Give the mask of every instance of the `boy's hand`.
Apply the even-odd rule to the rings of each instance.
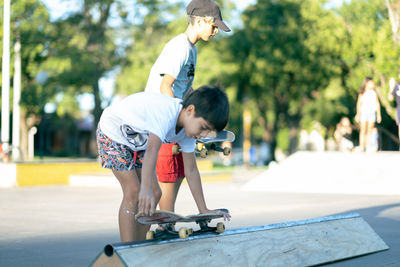
[[[138,214],[142,215],[149,216],[153,215],[155,210],[155,201],[153,192],[151,188],[150,189],[146,189],[142,188],[141,189],[139,193],[139,202],[138,207],[139,209]]]
[[[222,214],[224,218],[224,221],[230,221],[231,215],[228,213],[217,209],[215,210],[211,210],[207,209],[205,210],[200,212],[201,214],[208,213],[215,213]]]

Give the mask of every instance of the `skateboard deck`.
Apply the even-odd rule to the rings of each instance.
[[[233,142],[235,140],[235,136],[233,132],[227,130],[223,130],[219,132],[210,132],[205,138],[197,139],[196,142],[196,151],[201,154],[199,155],[203,158],[205,158],[208,154],[208,152],[205,146],[205,144],[207,144],[211,143],[210,149],[216,151],[221,152],[225,155],[229,155],[231,152],[231,148],[227,147],[222,148],[222,147],[216,145],[215,143],[227,141],[229,142]],[[180,151],[179,145],[173,145],[172,150],[173,154],[178,154]]]
[[[223,130],[219,132],[210,132],[205,138],[197,139],[197,142],[204,143],[204,144],[209,143],[221,142],[226,141],[232,142],[235,140],[235,136],[233,132],[227,130]]]
[[[214,219],[221,218],[224,216],[219,213],[212,213],[183,216],[170,211],[160,210],[156,210],[152,216],[136,215],[135,217],[138,222],[142,224],[149,225],[155,224],[159,226],[155,231],[151,231],[147,232],[146,237],[147,240],[165,240],[175,238],[186,238],[189,236],[197,235],[207,233],[213,233],[217,234],[221,233],[225,231],[225,227],[223,223],[219,222],[216,227],[214,227],[207,225]],[[177,222],[183,223],[194,222],[199,225],[200,229],[195,231],[182,227],[177,231],[173,228]],[[229,213],[228,209],[218,209],[225,212]]]

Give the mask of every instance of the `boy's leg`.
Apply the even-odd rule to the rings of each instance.
[[[119,171],[113,170],[114,174],[120,183],[123,193],[123,198],[120,206],[119,213],[119,223],[120,237],[122,242],[127,242],[139,240],[144,239],[144,234],[148,229],[148,227],[144,227],[136,222],[135,217],[136,211],[137,213],[138,198],[140,187],[140,183],[137,175],[135,170],[127,171]]]
[[[120,237],[122,242],[126,242],[144,240],[146,233],[150,227],[149,225],[143,225],[139,223],[135,220],[135,215],[138,210],[138,199],[140,187],[140,179],[136,171],[141,169],[135,169],[137,170],[125,171],[119,171],[113,170],[114,174],[120,183],[123,193],[123,197],[121,205],[119,211],[119,223]],[[161,191],[156,181],[153,185],[153,190],[155,194],[156,202],[160,199]]]
[[[138,175],[140,164],[135,164],[135,153],[140,154],[139,158],[142,159],[144,153],[143,151],[135,152],[127,147],[116,142],[109,138],[98,127],[96,135],[99,156],[103,168],[111,169],[121,185],[123,193],[123,197],[119,212],[119,223],[121,242],[135,241],[144,239],[146,231],[150,227],[138,224],[135,219],[135,215],[138,209],[138,201],[140,186],[140,178]],[[154,172],[154,179],[153,190],[157,202],[160,197],[161,191],[159,187]]]
[[[183,178],[178,178],[176,182],[159,182],[161,189],[163,193],[159,202],[159,206],[161,210],[168,210],[174,212],[175,210],[174,208],[178,192],[181,184],[184,178],[182,177]]]
[[[165,210],[174,211],[175,202],[177,197],[178,192],[184,177],[184,171],[182,155],[180,152],[178,155],[173,155],[172,150],[173,144],[163,144],[160,150],[158,155],[157,168],[157,175],[160,186],[162,191],[162,195],[159,204],[160,209]]]

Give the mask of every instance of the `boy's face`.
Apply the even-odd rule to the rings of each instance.
[[[218,32],[218,28],[214,23],[201,18],[198,20],[199,34],[200,38],[204,40],[204,41],[208,41],[215,36]]]
[[[195,110],[193,105],[191,105],[186,109],[185,113],[186,117],[183,127],[184,125],[186,135],[189,137],[197,139],[203,138],[207,136],[211,131],[214,131],[214,127],[207,121],[204,118],[195,116]]]

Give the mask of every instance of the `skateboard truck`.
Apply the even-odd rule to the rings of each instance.
[[[195,152],[200,154],[200,157],[205,158],[208,156],[208,151],[204,143],[199,142],[196,144],[196,148]],[[227,147],[222,147],[218,146],[214,143],[213,142],[210,146],[210,149],[218,152],[222,152],[225,156],[229,155],[231,152],[231,148]],[[179,152],[181,152],[179,145],[175,144],[172,148],[172,153],[175,155],[179,154]]]
[[[218,222],[216,227],[209,226],[209,223],[214,219],[221,218],[224,216],[220,213],[198,214],[196,215],[184,216],[168,211],[158,210],[151,216],[136,215],[135,218],[139,223],[148,225],[155,224],[159,226],[155,231],[153,230],[146,232],[146,240],[166,240],[176,238],[186,239],[190,236],[194,236],[209,233],[219,234],[225,232],[225,226],[223,222]],[[175,229],[175,224],[178,222],[186,223],[191,222],[195,222],[201,228],[195,231],[191,228],[181,227],[178,232]],[[218,209],[224,212],[229,213],[228,209]]]
[[[200,229],[195,231],[191,228],[181,227],[178,231],[174,230],[175,223],[171,223],[159,224],[163,229],[149,230],[146,234],[146,240],[165,240],[178,237],[182,239],[186,239],[190,236],[197,235],[203,233],[212,232],[220,234],[225,232],[225,227],[224,223],[220,222],[217,223],[216,227],[209,226],[208,224],[211,220],[206,221],[196,221],[200,228]]]

